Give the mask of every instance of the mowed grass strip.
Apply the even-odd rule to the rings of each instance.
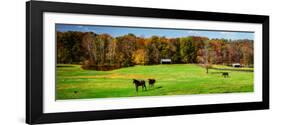
[[[219,70],[209,70],[209,74],[207,74],[205,69],[195,64],[178,64],[156,65],[142,66],[140,65],[118,69],[110,71],[106,71],[84,70],[80,68],[80,65],[58,64],[56,71],[56,99],[60,100],[65,99],[76,99],[99,98],[125,97],[144,96],[152,96],[173,95],[196,94],[223,93],[253,92],[253,72],[233,71],[222,71],[225,72],[229,72],[230,78],[224,78]],[[147,91],[142,91],[141,87],[139,87],[139,92],[136,93],[134,84],[132,83],[132,79],[141,79],[146,80]],[[149,90],[147,78],[156,79],[155,87],[150,89]]]

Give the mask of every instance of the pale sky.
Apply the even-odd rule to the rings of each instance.
[[[184,37],[191,36],[202,36],[207,37],[211,39],[216,38],[220,38],[236,40],[239,39],[248,39],[253,40],[254,38],[254,33],[252,32],[222,31],[203,30],[185,29],[174,29],[154,28],[133,27],[126,27],[106,26],[86,25],[82,25],[62,24],[56,24],[56,31],[66,32],[67,31],[74,31],[89,32],[93,32],[99,34],[105,33],[109,34],[114,37],[126,35],[126,34],[131,33],[137,36],[148,37],[150,37],[154,35],[159,36],[164,36],[168,38]]]

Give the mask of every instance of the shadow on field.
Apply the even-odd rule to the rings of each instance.
[[[230,73],[228,72],[222,72],[218,71],[220,72],[209,72],[209,74],[223,76],[225,78],[229,78],[230,77]]]
[[[208,72],[211,74],[221,74],[225,72],[223,72]]]
[[[159,87],[156,87],[148,89],[148,91],[152,91],[163,88],[162,86],[157,86]]]
[[[159,89],[164,87],[160,86],[158,87],[154,88],[156,89]]]
[[[152,92],[160,89],[164,87],[160,86],[157,86],[159,87],[150,88],[145,91],[143,91],[135,92],[134,96],[139,96],[139,94],[142,95],[141,93],[143,93]]]

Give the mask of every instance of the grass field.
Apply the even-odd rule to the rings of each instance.
[[[213,68],[222,69],[227,70],[231,70],[242,71],[246,71],[253,72],[254,70],[254,68],[242,67],[244,68],[236,68],[228,66],[222,65],[212,65]]]
[[[230,76],[229,78],[224,78],[221,74],[219,70],[210,69],[207,75],[205,69],[195,64],[173,64],[161,65],[141,66],[137,66],[118,69],[110,71],[104,71],[84,70],[80,68],[80,65],[59,64],[57,67],[56,98],[57,100],[66,99],[76,99],[97,98],[120,97],[147,96],[177,95],[188,94],[197,94],[220,93],[249,92],[253,92],[253,72],[233,71],[228,71]],[[146,79],[147,91],[142,91],[140,86],[138,94],[136,93],[134,84],[132,82],[133,78],[138,79]],[[149,90],[147,79],[152,78],[156,79],[155,87]]]

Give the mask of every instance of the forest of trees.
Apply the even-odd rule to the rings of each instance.
[[[99,66],[111,66],[119,68],[137,65],[145,65],[160,64],[160,59],[171,59],[173,64],[189,63],[206,64],[204,63],[230,65],[233,63],[239,63],[245,66],[253,66],[253,40],[244,39],[242,40],[214,39],[210,39],[206,37],[196,36],[192,36],[176,38],[169,38],[157,36],[153,36],[149,38],[138,37],[133,34],[129,34],[117,37],[113,37],[108,34],[98,34],[91,32],[83,32],[69,31],[67,32],[56,32],[57,50],[57,63],[70,64],[81,64],[83,68],[90,69],[88,68]]]

